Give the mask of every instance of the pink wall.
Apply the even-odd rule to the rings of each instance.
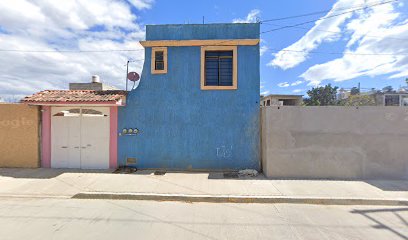
[[[50,168],[51,166],[51,107],[49,106],[42,106],[42,122],[41,135],[42,139],[41,150],[41,167],[46,168]]]
[[[110,107],[110,148],[109,167],[112,168],[116,168],[117,166],[117,137],[118,117],[118,107]]]

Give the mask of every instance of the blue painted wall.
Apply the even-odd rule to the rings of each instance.
[[[151,75],[151,48],[145,48],[145,61],[140,83],[138,88],[129,93],[126,107],[119,109],[118,132],[125,128],[138,128],[140,132],[134,136],[118,136],[118,165],[124,165],[127,157],[137,158],[137,168],[198,169],[241,169],[248,168],[259,169],[260,163],[259,81],[260,77],[259,62],[259,46],[238,46],[238,90],[200,90],[200,47],[168,47],[168,74]],[[146,40],[228,39],[259,39],[259,24],[207,24],[205,25],[151,25],[146,27]]]

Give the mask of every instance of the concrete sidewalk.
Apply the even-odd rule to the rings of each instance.
[[[0,197],[63,198],[70,198],[75,196],[79,198],[100,198],[185,201],[190,201],[189,199],[200,201],[213,202],[209,198],[217,202],[280,202],[322,204],[343,204],[393,205],[408,205],[408,181],[342,181],[320,180],[272,180],[266,179],[261,175],[254,178],[243,178],[225,179],[222,173],[166,173],[162,175],[155,175],[153,171],[139,171],[133,174],[116,174],[106,171],[97,171],[41,169],[0,169]]]

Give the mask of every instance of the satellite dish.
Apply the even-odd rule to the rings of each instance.
[[[140,78],[139,74],[135,72],[129,72],[127,76],[128,80],[133,81],[131,82],[135,82],[139,80]]]

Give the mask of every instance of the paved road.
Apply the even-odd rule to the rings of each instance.
[[[371,239],[381,240],[400,239],[408,239],[408,207],[395,207],[333,206],[277,204],[225,204],[168,202],[104,200],[45,199],[10,198],[0,198],[0,240],[12,239],[115,239],[119,240],[130,239],[252,239],[256,240],[271,239]]]

